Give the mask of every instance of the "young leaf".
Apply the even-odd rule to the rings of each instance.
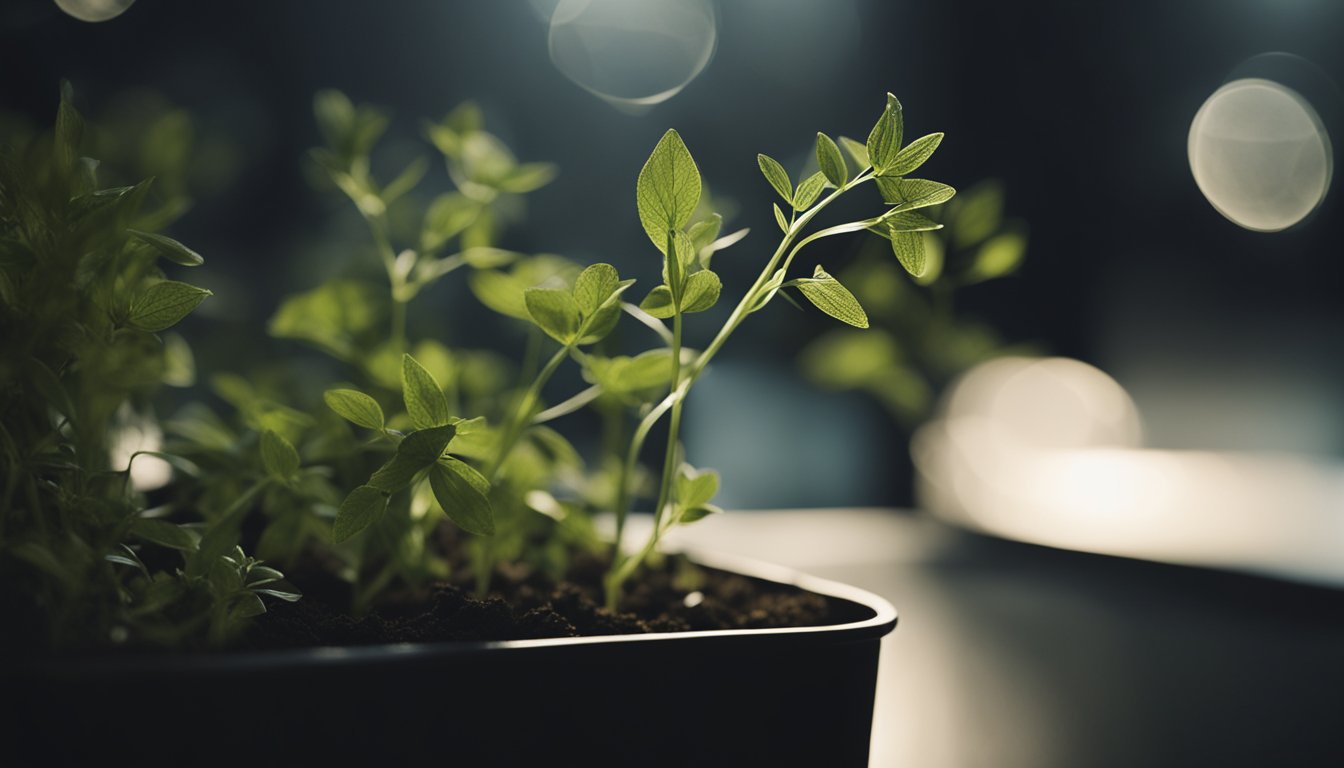
[[[137,518],[131,526],[131,533],[141,538],[164,547],[185,551],[193,551],[196,547],[196,538],[185,529],[180,526],[164,520],[149,518]]]
[[[636,194],[639,216],[646,232],[656,247],[666,253],[668,232],[679,230],[687,223],[699,202],[702,184],[698,169],[688,149],[677,132],[669,129],[655,147],[638,176]]]
[[[684,466],[675,481],[675,496],[679,505],[687,508],[698,507],[708,503],[717,494],[720,484],[720,477],[718,472],[713,470],[696,470],[688,466]]]
[[[163,256],[171,261],[180,265],[189,267],[202,265],[205,261],[201,255],[174,239],[160,234],[145,232],[133,229],[127,229],[130,234],[158,249]]]
[[[659,285],[650,291],[650,292],[640,304],[639,308],[654,318],[663,319],[671,318],[675,313],[671,291],[666,285]]]
[[[151,332],[158,332],[173,326],[193,310],[207,297],[213,295],[211,291],[177,281],[165,280],[152,285],[131,304],[128,321],[139,329]]]
[[[449,442],[456,435],[456,429],[452,424],[413,432],[403,439],[392,458],[372,475],[368,484],[386,493],[393,493],[409,485],[417,473],[431,465],[439,459]]]
[[[867,149],[864,144],[856,140],[846,136],[841,136],[839,142],[854,161],[861,170],[871,165]]]
[[[856,298],[833,277],[827,273],[818,265],[815,270],[813,278],[796,280],[791,282],[815,307],[832,317],[850,325],[860,328],[869,328],[869,322],[866,314]]]
[[[938,280],[943,271],[945,259],[944,246],[942,241],[935,237],[924,237],[922,241],[925,258],[924,273],[913,278],[916,284],[925,286],[930,285]]]
[[[930,231],[942,229],[944,225],[934,221],[918,213],[906,211],[897,211],[880,217],[880,221],[888,231],[907,232],[915,232]]]
[[[789,228],[789,223],[783,212],[778,204],[774,204],[773,209],[776,221],[782,232],[788,233]]]
[[[885,202],[897,206],[897,211],[909,211],[941,204],[951,199],[956,193],[955,189],[947,185],[929,180],[879,176],[874,179]]]
[[[819,171],[800,182],[796,191],[793,206],[795,210],[802,211],[814,204],[824,189],[827,182],[825,175]]]
[[[450,458],[436,464],[428,474],[432,492],[447,516],[456,524],[469,533],[485,536],[494,535],[495,529],[493,510],[487,495],[489,491],[488,481],[473,468],[458,460]]]
[[[368,429],[381,430],[385,425],[385,417],[381,408],[373,398],[362,392],[351,389],[333,389],[324,392],[323,399],[327,406],[336,413],[352,423]]]
[[[1020,265],[1026,250],[1026,238],[1018,232],[1006,232],[991,238],[978,248],[974,260],[965,277],[967,283],[980,282],[1004,276],[1014,271]]]
[[[534,323],[548,335],[562,344],[568,344],[575,340],[581,325],[580,309],[573,295],[567,290],[557,289],[531,288],[525,291],[524,296],[527,309]]]
[[[718,506],[711,504],[704,504],[683,511],[678,521],[681,524],[688,524],[693,523],[715,514],[722,514],[723,510]]]
[[[891,231],[890,238],[893,251],[901,265],[913,276],[920,277],[925,273],[927,263],[924,249],[924,235],[920,232],[903,232]]]
[[[702,270],[691,275],[687,280],[684,294],[682,300],[682,313],[693,313],[707,310],[714,306],[718,299],[721,291],[721,282],[719,278],[714,272],[707,270]]]
[[[765,178],[780,196],[787,202],[792,201],[793,197],[793,188],[788,174],[782,166],[774,159],[764,154],[758,154],[758,164]]]
[[[829,182],[837,187],[841,187],[847,182],[849,177],[847,165],[836,144],[828,135],[818,132],[816,143],[816,155],[821,171]]]
[[[447,400],[442,389],[432,375],[410,354],[403,354],[401,380],[405,406],[416,428],[422,430],[448,424],[450,416]]]
[[[341,505],[334,523],[333,535],[335,543],[341,543],[365,529],[382,515],[388,503],[388,495],[377,488],[367,485],[363,485],[354,489],[345,499]]]
[[[620,280],[617,270],[609,264],[599,263],[587,267],[576,279],[573,296],[579,310],[584,317],[592,316],[598,309],[620,286]]]
[[[260,443],[260,450],[263,464],[268,474],[280,480],[289,480],[297,471],[300,464],[300,457],[292,444],[278,433],[268,429],[262,432]]]
[[[921,137],[900,150],[890,166],[884,170],[883,174],[891,176],[904,176],[912,172],[922,165],[934,152],[942,141],[944,134],[940,132]]]
[[[692,225],[687,231],[687,236],[697,257],[701,256],[705,250],[715,243],[719,236],[723,221],[722,216],[716,212],[708,217]]]
[[[887,106],[871,131],[867,141],[866,148],[872,166],[879,176],[893,163],[901,145],[903,129],[903,117],[901,104],[894,95],[887,93]]]

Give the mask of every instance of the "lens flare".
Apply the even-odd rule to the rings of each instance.
[[[1324,199],[1332,178],[1333,160],[1330,138],[1316,109],[1299,93],[1274,81],[1258,78],[1244,78],[1226,84],[1209,97],[1193,119],[1188,138],[1189,161],[1197,185],[1213,207],[1234,223],[1252,231],[1277,232],[1295,225],[1312,213]]]
[[[110,20],[122,14],[133,4],[135,0],[55,0],[55,4],[64,12],[72,17],[85,22],[101,22]]]
[[[567,78],[625,112],[640,113],[675,96],[701,73],[713,55],[717,40],[717,20],[710,0],[561,0],[552,13],[549,32],[549,48],[552,61]]]

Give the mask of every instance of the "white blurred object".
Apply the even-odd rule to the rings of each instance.
[[[131,485],[139,493],[161,488],[172,479],[172,467],[167,462],[156,456],[142,454],[147,451],[155,452],[162,450],[163,436],[161,428],[153,418],[137,414],[128,407],[123,406],[118,413],[118,425],[115,430],[110,451],[110,466],[115,471],[126,471],[129,464]]]
[[[55,4],[67,14],[79,20],[87,22],[103,22],[114,18],[122,14],[133,4],[134,0],[55,0]]]
[[[943,416],[920,429],[912,444],[922,505],[947,519],[994,535],[1061,548],[1185,564],[1253,571],[1306,581],[1344,586],[1344,466],[1296,455],[1144,450],[1140,446],[1139,416],[1121,386],[1097,369],[1074,360],[1003,358],[977,367],[963,377],[946,399]]]
[[[1197,185],[1213,207],[1234,223],[1252,231],[1273,232],[1284,230],[1303,220],[1319,206],[1329,189],[1333,164],[1330,138],[1315,108],[1296,91],[1270,80],[1245,77],[1222,86],[1202,105],[1191,125],[1188,140],[1189,162]]]
[[[709,0],[559,0],[550,20],[549,47],[552,62],[567,78],[625,112],[640,113],[675,96],[703,70],[712,57],[717,41],[717,18]]]

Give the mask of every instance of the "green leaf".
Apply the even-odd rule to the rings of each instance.
[[[403,196],[414,188],[421,180],[429,167],[428,160],[424,157],[418,157],[406,166],[401,173],[384,187],[381,194],[381,199],[385,204],[389,204]]]
[[[894,176],[905,176],[920,167],[935,152],[945,135],[941,131],[921,137],[900,150],[888,168],[884,169],[883,175]]]
[[[342,503],[335,519],[333,533],[335,543],[341,543],[362,531],[381,517],[387,507],[388,495],[377,488],[369,485],[362,485],[352,490]]]
[[[818,171],[799,183],[793,202],[793,209],[800,211],[806,210],[814,204],[827,184],[827,180],[824,174]]]
[[[657,144],[640,172],[637,181],[636,197],[639,215],[646,232],[656,247],[662,252],[666,253],[668,232],[680,230],[689,220],[700,200],[702,185],[698,169],[684,142],[675,130],[668,130]]]
[[[493,535],[495,531],[493,510],[488,498],[489,483],[480,473],[470,466],[458,460],[450,458],[436,464],[430,471],[429,478],[431,489],[436,499],[450,520],[469,533],[485,536]]]
[[[671,318],[675,313],[672,295],[667,285],[660,285],[652,289],[639,306],[641,310],[656,318],[663,319]]]
[[[213,295],[211,291],[176,281],[165,280],[154,284],[132,302],[128,319],[131,324],[142,330],[153,332],[161,331],[173,326],[193,310],[207,297]]]
[[[132,523],[131,530],[132,534],[152,543],[169,548],[185,551],[195,551],[197,539],[185,529],[180,526],[164,520],[149,518],[138,518]]]
[[[519,194],[534,191],[550,183],[557,175],[557,167],[550,163],[525,163],[514,167],[499,179],[495,184],[496,188],[504,192]]]
[[[866,147],[871,164],[876,172],[880,175],[893,163],[901,147],[903,128],[902,106],[895,96],[888,92],[886,107],[868,136]]]
[[[765,178],[779,195],[787,202],[791,202],[793,198],[793,187],[788,174],[779,162],[764,154],[758,154],[758,164]]]
[[[868,151],[864,144],[856,140],[846,136],[841,136],[839,142],[854,161],[857,166],[861,169],[869,167],[871,163],[870,162]]]
[[[359,338],[384,317],[382,292],[365,283],[348,280],[330,280],[307,292],[286,297],[270,321],[268,331],[272,336],[303,340],[315,344],[342,359],[352,361],[359,355]]]
[[[868,328],[869,322],[866,314],[854,295],[818,265],[815,270],[813,278],[796,280],[789,283],[795,287],[816,307],[832,317],[850,325],[860,328]]]
[[[913,276],[920,277],[925,273],[927,262],[924,247],[924,234],[919,232],[897,232],[893,231],[890,238],[893,251],[901,265]]]
[[[684,294],[682,300],[682,313],[693,313],[708,310],[717,302],[721,291],[721,282],[719,278],[714,272],[707,270],[692,273],[687,280]]]
[[[942,229],[944,225],[934,221],[918,213],[907,211],[898,211],[881,217],[880,221],[887,231],[910,232],[932,231]]]
[[[955,189],[947,185],[929,180],[879,176],[874,179],[883,198],[888,204],[896,205],[898,211],[909,211],[940,204],[950,200],[956,193]]]
[[[1003,222],[1004,196],[1002,184],[996,181],[987,181],[976,184],[972,189],[959,193],[955,207],[949,207],[949,221],[952,240],[956,248],[963,249],[984,241],[1000,229]]]
[[[693,248],[695,256],[698,260],[703,254],[718,238],[722,227],[723,219],[720,214],[716,213],[692,225],[687,231],[687,237]]]
[[[789,223],[778,203],[773,205],[776,222],[782,232],[787,233],[789,229]]]
[[[262,432],[260,443],[260,450],[263,464],[267,472],[274,477],[281,480],[289,480],[297,471],[300,464],[300,457],[292,444],[278,433],[268,429]]]
[[[569,291],[562,289],[531,288],[525,291],[524,296],[527,309],[534,323],[548,335],[562,344],[568,344],[574,341],[581,327],[581,317],[579,308],[574,297]]]
[[[991,238],[978,248],[971,266],[966,273],[965,279],[967,283],[980,282],[1008,275],[1020,266],[1026,251],[1026,239],[1023,234],[1016,232],[1007,232]]]
[[[333,411],[350,422],[367,429],[380,430],[385,426],[385,417],[381,408],[373,398],[362,392],[351,389],[333,389],[324,392],[323,399],[327,406]]]
[[[698,521],[715,514],[722,514],[723,510],[718,506],[711,504],[706,504],[684,510],[681,515],[678,521],[681,524],[690,524]]]
[[[388,493],[393,493],[409,485],[417,473],[435,463],[442,455],[447,445],[456,434],[456,428],[451,424],[412,432],[402,440],[392,458],[373,474],[368,484]]]
[[[720,477],[718,472],[713,470],[696,470],[688,466],[684,466],[679,473],[675,482],[675,496],[679,505],[688,508],[698,507],[710,502],[717,493],[720,485]]]
[[[573,296],[580,312],[585,318],[594,314],[620,286],[620,279],[617,271],[611,264],[599,263],[587,267],[576,279]]]
[[[828,135],[818,132],[816,143],[816,155],[821,171],[829,182],[837,187],[841,187],[848,181],[849,175],[847,165],[836,144]]]
[[[133,229],[127,229],[130,234],[158,249],[164,257],[177,264],[190,267],[203,265],[204,260],[201,255],[174,239],[160,234],[145,232]]]
[[[441,387],[431,374],[410,354],[404,354],[402,360],[401,381],[405,406],[416,428],[423,430],[448,424],[450,416],[447,400]]]

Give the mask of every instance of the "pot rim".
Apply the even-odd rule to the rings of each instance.
[[[0,666],[0,679],[17,671],[23,676],[34,674],[85,675],[103,672],[198,670],[221,672],[292,666],[325,667],[389,663],[406,663],[418,660],[460,658],[490,654],[536,652],[577,647],[670,643],[686,644],[801,643],[830,644],[880,639],[895,628],[899,614],[888,600],[852,585],[813,576],[784,566],[740,556],[691,548],[680,552],[697,564],[799,589],[862,606],[875,614],[862,620],[838,624],[776,628],[715,630],[496,641],[451,641],[301,648],[197,654],[140,654],[117,657],[44,658]]]

